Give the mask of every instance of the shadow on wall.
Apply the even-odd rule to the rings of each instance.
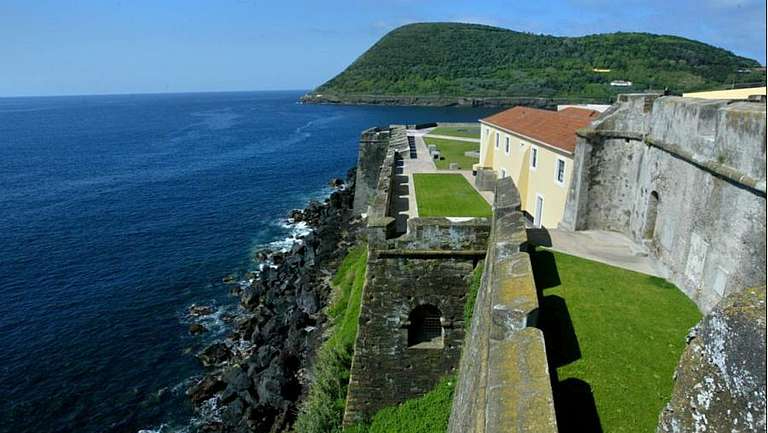
[[[591,387],[588,383],[576,378],[570,378],[560,381],[556,369],[581,359],[580,347],[565,299],[556,295],[544,295],[544,290],[559,286],[561,283],[554,255],[550,251],[537,251],[535,245],[528,248],[538,295],[540,300],[539,305],[538,325],[544,335],[551,380],[559,433],[603,433]]]

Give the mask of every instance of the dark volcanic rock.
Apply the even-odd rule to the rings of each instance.
[[[188,308],[188,314],[195,317],[209,315],[214,312],[214,308],[210,306],[202,305],[199,306],[194,304]]]
[[[661,414],[657,432],[751,432],[766,431],[766,288],[761,288],[747,290],[727,296],[692,330],[689,342],[676,371],[676,381],[671,399]]]
[[[218,375],[210,374],[204,377],[199,381],[187,389],[186,393],[193,403],[199,404],[225,389],[226,385],[220,378]]]
[[[227,361],[233,356],[232,352],[226,344],[222,342],[217,342],[208,346],[196,356],[204,366],[209,367],[221,365]]]
[[[324,203],[313,201],[304,209],[292,211],[289,216],[293,221],[306,223],[313,230],[286,252],[260,251],[256,256],[265,265],[261,272],[248,275],[249,284],[230,292],[238,294],[244,311],[232,318],[232,333],[228,338],[237,349],[233,351],[225,342],[217,342],[205,348],[198,356],[203,365],[216,368],[187,392],[193,402],[198,405],[216,393],[221,407],[221,422],[214,420],[206,426],[210,431],[239,433],[250,431],[281,432],[289,429],[297,412],[296,404],[303,390],[299,380],[300,372],[306,370],[320,333],[306,332],[321,325],[324,318],[320,313],[330,294],[327,277],[355,240],[359,225],[352,212],[355,172],[350,170],[346,187],[340,179],[331,180],[331,185],[337,188]]]
[[[207,331],[207,328],[201,324],[197,323],[194,323],[189,326],[189,333],[192,335],[197,335],[203,333]]]

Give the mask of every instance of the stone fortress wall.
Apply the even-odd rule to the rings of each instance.
[[[766,280],[766,180],[766,141],[765,104],[743,101],[708,100],[649,94],[620,95],[618,102],[588,128],[580,130],[574,161],[574,174],[561,227],[573,230],[605,230],[618,231],[645,245],[667,270],[669,280],[680,288],[706,313],[727,294],[743,288],[763,284]]]
[[[556,433],[557,429],[552,391],[543,335],[536,327],[539,304],[529,256],[524,250],[527,239],[524,216],[520,210],[520,196],[511,178],[497,180],[492,225],[482,282],[476,299],[471,326],[466,340],[448,428],[449,433],[499,433],[516,431]]]
[[[690,296],[707,315],[691,332],[687,348],[678,365],[672,399],[661,414],[657,432],[718,431],[758,431],[765,428],[765,343],[766,137],[765,104],[742,101],[713,101],[645,94],[623,95],[599,120],[579,132],[571,186],[562,225],[566,230],[618,230],[643,245],[667,267],[668,279]],[[407,193],[399,167],[400,155],[406,153],[405,126],[364,132],[357,176],[371,186],[367,193],[355,197],[355,208],[368,210],[369,264],[348,393],[345,426],[372,415],[376,410],[428,392],[442,376],[460,367],[448,432],[558,431],[543,336],[536,327],[538,300],[528,254],[524,251],[527,240],[519,196],[511,179],[497,180],[494,171],[476,173],[479,189],[496,191],[492,219],[402,218],[398,196]],[[440,348],[409,348],[412,313],[421,305],[433,305],[440,313]],[[469,274],[483,256],[485,269],[468,332],[464,333],[463,312]]]
[[[444,375],[455,370],[458,366],[465,335],[463,317],[469,279],[475,266],[485,255],[491,222],[486,218],[455,219],[439,218],[421,218],[401,219],[397,200],[407,185],[400,176],[400,152],[407,148],[403,126],[393,126],[380,169],[376,191],[368,208],[368,265],[359,321],[359,327],[351,368],[344,422],[347,426],[368,418],[379,409],[397,404],[430,391]]]

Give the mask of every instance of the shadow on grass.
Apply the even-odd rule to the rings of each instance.
[[[579,379],[569,378],[563,381],[556,383],[553,387],[556,414],[558,429],[559,433],[601,433],[603,432],[592,391],[591,386],[587,383]]]
[[[529,253],[533,271],[535,284],[540,297],[542,294],[543,290],[554,287],[559,286],[561,283],[554,256],[551,252],[547,251],[533,249]]]
[[[540,302],[538,324],[544,335],[548,361],[550,368],[558,368],[569,364],[581,358],[581,353],[578,341],[565,300],[559,296],[551,295],[542,298]]]
[[[554,255],[548,251],[537,251],[534,247],[529,251],[535,282],[540,300],[539,304],[538,326],[544,335],[553,393],[558,429],[562,433],[572,432],[585,433],[603,433],[591,386],[586,382],[576,378],[569,378],[563,381],[559,380],[557,369],[580,359],[582,355],[567,303],[562,297],[555,295],[543,295],[543,290],[561,285],[561,283]]]

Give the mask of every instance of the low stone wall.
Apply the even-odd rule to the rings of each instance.
[[[540,432],[555,433],[557,429],[552,391],[543,335],[535,326],[537,321],[538,299],[529,256],[521,248],[527,241],[523,215],[520,211],[520,196],[511,178],[497,180],[492,229],[482,282],[476,300],[470,332],[465,341],[458,382],[455,393],[448,431],[452,433]]]
[[[479,168],[476,173],[475,182],[476,187],[481,191],[495,191],[496,185],[496,181],[498,177],[496,171],[489,168]]]
[[[766,279],[766,174],[765,170],[766,138],[765,104],[637,94],[620,96],[619,101],[589,128],[580,131],[574,158],[574,172],[561,226],[573,230],[592,229],[618,231],[645,245],[668,271],[670,281],[682,289],[706,313],[724,296],[742,288],[762,284]]]

